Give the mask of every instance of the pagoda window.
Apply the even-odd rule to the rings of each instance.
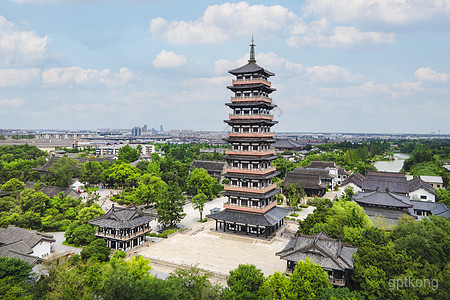
[[[244,151],[245,151],[249,150],[249,146],[244,146],[242,147]]]
[[[248,163],[243,163],[242,166],[242,168],[248,168]]]

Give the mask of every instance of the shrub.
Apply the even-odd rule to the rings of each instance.
[[[300,215],[296,213],[291,213],[290,216],[297,217]]]
[[[303,204],[299,206],[302,208],[307,208],[310,206]]]

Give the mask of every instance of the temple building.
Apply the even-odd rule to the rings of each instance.
[[[299,261],[305,261],[307,257],[312,260],[328,273],[329,283],[338,286],[345,286],[349,276],[349,272],[354,269],[353,262],[353,254],[357,253],[357,248],[349,244],[342,243],[339,239],[334,239],[330,237],[323,231],[315,235],[308,235],[298,234],[295,238],[291,239],[284,249],[275,254],[287,262],[286,274],[291,274],[294,270]]]
[[[228,72],[236,77],[232,81],[232,85],[227,87],[234,94],[231,98],[231,102],[226,104],[232,111],[226,123],[232,127],[225,140],[232,148],[226,152],[227,164],[224,177],[229,181],[225,184],[223,193],[228,199],[224,205],[225,209],[209,216],[208,217],[216,220],[216,230],[239,232],[247,234],[263,235],[267,238],[283,225],[283,218],[289,213],[291,209],[277,207],[274,197],[279,191],[272,179],[279,174],[271,162],[277,158],[275,151],[271,146],[275,141],[271,127],[276,124],[270,111],[276,107],[269,96],[275,91],[268,79],[275,74],[264,69],[256,63],[253,39],[250,50],[250,58],[247,64]]]
[[[99,227],[96,233],[96,237],[105,239],[109,248],[125,251],[142,244],[145,242],[145,234],[151,231],[150,222],[156,218],[156,217],[150,214],[142,212],[136,205],[128,208],[116,207],[113,204],[110,210],[106,214],[89,220],[88,223]]]

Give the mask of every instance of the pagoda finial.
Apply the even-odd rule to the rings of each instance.
[[[255,53],[254,46],[255,48],[253,35],[252,33],[252,38],[250,46],[251,47],[250,50],[250,59],[247,61],[250,63],[255,63],[256,61],[255,57]]]

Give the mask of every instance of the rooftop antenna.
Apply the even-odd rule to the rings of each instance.
[[[251,47],[250,50],[250,59],[247,61],[250,63],[255,63],[256,61],[255,57],[255,53],[254,46],[255,48],[253,35],[252,33],[252,37],[250,47]]]

